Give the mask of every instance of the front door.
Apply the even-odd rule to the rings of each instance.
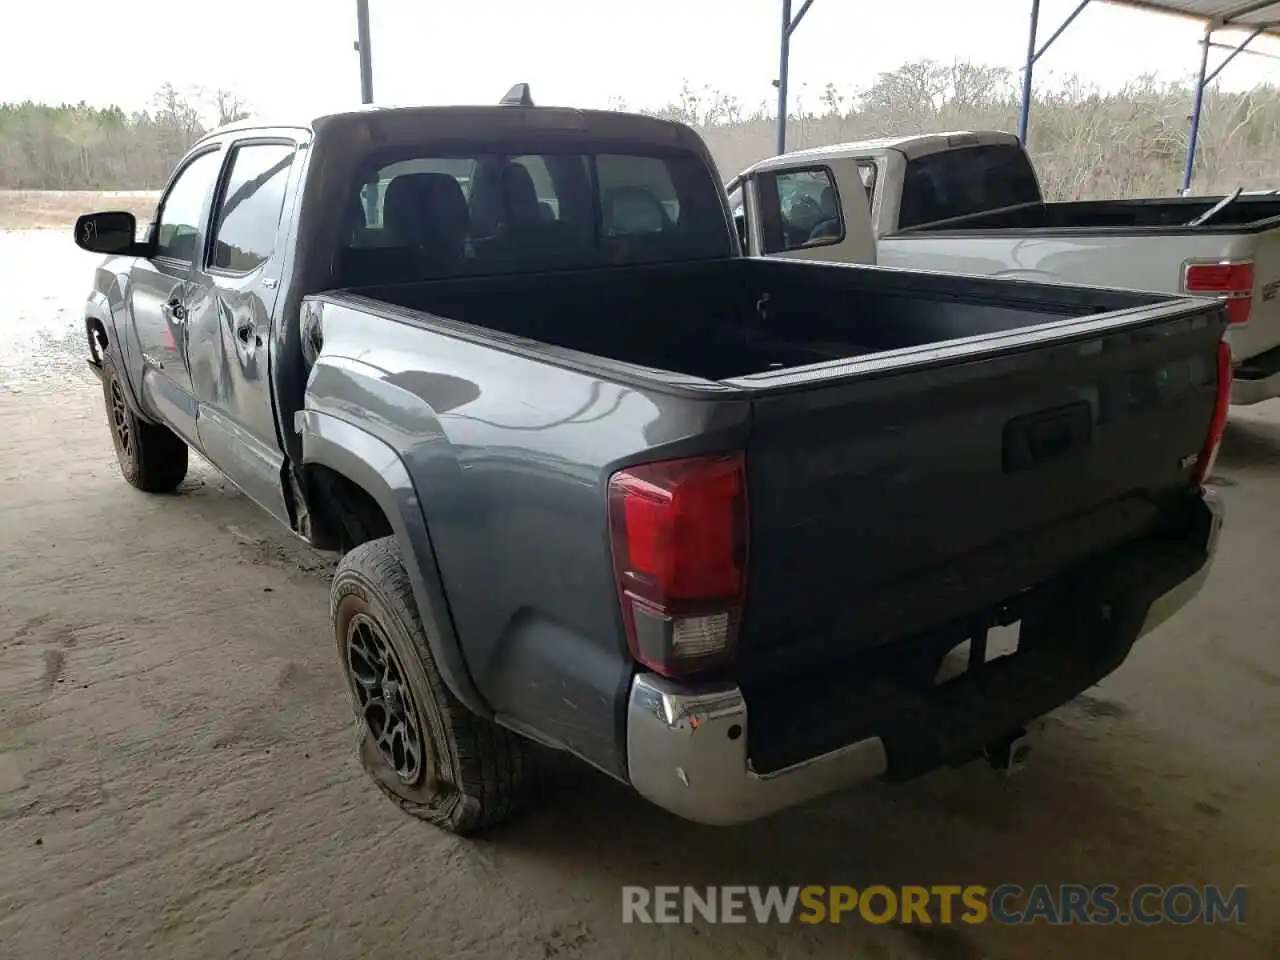
[[[200,445],[206,456],[248,495],[284,523],[290,523],[282,485],[283,456],[275,420],[270,378],[271,320],[279,291],[282,211],[293,180],[296,143],[277,140],[248,140],[232,145],[216,199],[205,261],[193,274],[189,306],[191,380],[199,407],[197,425]]]
[[[190,293],[194,266],[201,258],[205,222],[223,156],[216,147],[193,156],[175,175],[162,199],[153,232],[157,244],[151,258],[137,260],[131,269],[129,299],[133,327],[141,357],[141,382],[137,385],[145,405],[190,442],[195,442],[196,406],[186,352]]]

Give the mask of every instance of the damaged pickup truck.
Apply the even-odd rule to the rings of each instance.
[[[718,173],[701,139],[684,125],[635,115],[536,107],[517,94],[498,106],[356,110],[290,126],[233,125],[201,138],[175,170],[148,231],[122,211],[85,215],[75,225],[80,247],[106,255],[85,308],[90,364],[101,377],[112,439],[125,480],[152,494],[178,488],[194,449],[283,524],[318,548],[342,552],[330,595],[333,639],[363,731],[361,759],[375,783],[407,812],[461,834],[501,820],[516,807],[535,743],[573,754],[679,816],[714,825],[748,821],[865,779],[899,780],[984,756],[1006,763],[1023,727],[1117,669],[1136,640],[1184,604],[1208,576],[1222,509],[1205,484],[1223,432],[1231,379],[1226,307],[1217,300],[742,256]],[[985,657],[988,629],[1019,623],[1016,653]],[[943,658],[970,640],[970,669],[940,683]]]

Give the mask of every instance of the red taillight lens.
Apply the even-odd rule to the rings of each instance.
[[[1193,471],[1192,479],[1195,486],[1202,486],[1211,474],[1223,437],[1228,417],[1233,374],[1231,348],[1226,342],[1220,342],[1218,346],[1217,359],[1217,389],[1214,408],[1209,430]]]
[[[746,581],[747,504],[744,460],[740,453],[657,462],[630,467],[611,476],[608,492],[611,540],[616,580],[629,647],[634,658],[663,676],[682,676],[729,662],[734,652]]]
[[[1188,264],[1184,271],[1183,287],[1186,292],[1203,295],[1217,295],[1225,298],[1229,321],[1232,325],[1246,323],[1250,319],[1254,281],[1254,261],[1240,261],[1225,261],[1218,263]]]

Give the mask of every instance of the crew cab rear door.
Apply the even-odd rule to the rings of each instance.
[[[191,382],[198,405],[197,431],[203,453],[253,499],[284,523],[290,522],[281,481],[283,454],[276,427],[271,388],[272,320],[280,292],[284,255],[290,233],[292,199],[299,181],[297,132],[256,131],[227,144],[227,158],[216,192],[202,261],[193,273],[190,306],[190,346]]]

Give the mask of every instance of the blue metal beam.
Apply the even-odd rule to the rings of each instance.
[[[1032,90],[1033,69],[1035,64],[1059,38],[1089,4],[1092,0],[1080,0],[1071,13],[1042,46],[1036,47],[1038,29],[1040,0],[1032,0],[1031,18],[1026,61],[1024,69],[1022,95],[1019,122],[1019,139],[1025,145],[1026,141]]]
[[[785,152],[788,98],[789,48],[791,36],[813,4],[814,0],[805,0],[793,19],[791,0],[782,0],[782,18],[780,34],[780,63],[777,83],[778,91],[778,112],[776,142],[776,151],[779,155]]]
[[[1036,45],[1039,17],[1040,0],[1032,0],[1029,33],[1026,62],[1024,66],[1022,94],[1020,110],[1018,135],[1021,143],[1025,145],[1026,141],[1032,86],[1032,80],[1033,68],[1036,57]]]
[[[1035,52],[1032,58],[1032,63],[1037,62],[1052,45],[1067,29],[1089,4],[1091,0],[1080,0],[1077,6],[1045,43]]]
[[[1258,27],[1244,40],[1225,57],[1221,64],[1205,77],[1204,83],[1209,83],[1216,79],[1225,67],[1234,59],[1248,47],[1250,43],[1264,32],[1265,27]]]
[[[1234,48],[1212,72],[1208,72],[1208,61],[1213,25],[1211,24],[1206,27],[1201,43],[1202,53],[1195,91],[1194,102],[1186,157],[1181,187],[1181,192],[1184,196],[1189,194],[1192,181],[1205,91],[1206,86],[1217,78],[1226,66],[1249,46],[1251,42],[1264,32],[1266,27],[1256,27],[1239,45]]]

